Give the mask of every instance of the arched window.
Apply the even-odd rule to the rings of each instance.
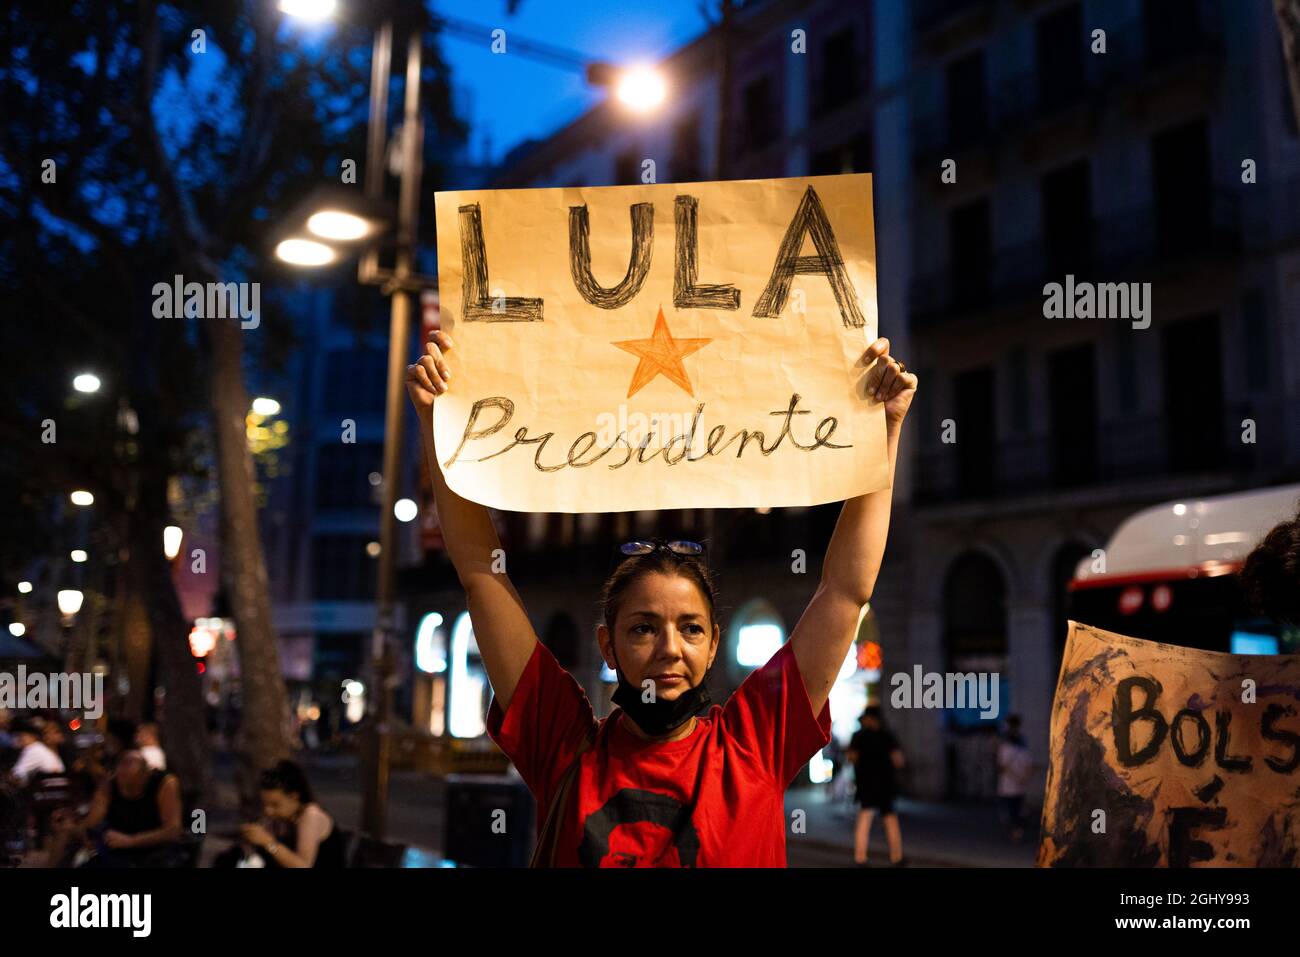
[[[944,639],[948,672],[944,680],[964,689],[965,703],[945,698],[945,724],[951,733],[945,744],[948,795],[955,798],[985,798],[995,794],[996,766],[993,757],[994,741],[990,734],[1013,708],[1009,670],[1006,583],[1000,568],[989,556],[971,551],[958,558],[949,569],[944,588]],[[975,675],[976,692],[990,693],[993,674],[997,674],[997,715],[986,715],[978,703],[969,701],[970,682],[957,682],[955,675]]]

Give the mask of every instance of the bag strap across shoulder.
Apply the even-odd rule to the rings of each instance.
[[[582,756],[594,747],[596,730],[590,729],[580,743],[575,756],[561,778],[543,823],[539,830],[536,845],[529,867],[555,867],[557,854],[559,832],[573,783],[579,773]]]

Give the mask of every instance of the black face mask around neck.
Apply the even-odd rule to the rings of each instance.
[[[642,688],[629,684],[622,673],[621,668],[617,668],[618,685],[611,698],[612,702],[622,708],[641,730],[651,737],[662,736],[683,724],[712,702],[706,687],[708,675],[697,685],[686,690],[674,700],[665,700],[656,694],[653,701],[644,701]]]

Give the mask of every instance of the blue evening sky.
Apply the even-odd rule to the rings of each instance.
[[[523,0],[515,16],[507,16],[505,0],[434,0],[432,7],[442,15],[506,30],[507,54],[492,54],[487,33],[479,43],[448,32],[440,42],[452,69],[460,108],[470,126],[470,159],[482,160],[485,142],[489,142],[491,158],[497,160],[525,139],[546,137],[603,99],[604,91],[588,86],[580,73],[525,57],[510,50],[510,38],[515,35],[565,48],[592,59],[624,64],[657,60],[698,36],[708,26],[696,0]]]

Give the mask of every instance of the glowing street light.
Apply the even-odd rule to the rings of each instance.
[[[57,605],[62,615],[69,616],[76,615],[82,607],[84,595],[80,590],[72,589],[65,589],[57,592]]]
[[[165,557],[170,560],[175,558],[179,553],[184,531],[178,526],[170,525],[164,528],[163,537],[163,544]]]
[[[331,18],[335,12],[337,5],[336,0],[280,0],[279,9],[283,12],[291,16],[310,21],[321,21]]]
[[[98,391],[101,385],[101,380],[95,375],[91,373],[82,373],[73,378],[73,387],[76,391],[84,393],[94,393]]]
[[[258,415],[265,417],[270,417],[279,413],[281,409],[280,403],[272,398],[264,397],[259,397],[254,399],[251,407],[253,412]]]
[[[322,239],[346,242],[363,238],[372,232],[372,224],[362,217],[340,210],[326,209],[313,214],[306,221],[308,231]]]
[[[336,257],[334,250],[322,243],[305,239],[295,238],[282,241],[276,246],[275,255],[283,261],[292,265],[311,267],[324,265],[333,261]]]
[[[615,94],[620,102],[638,112],[648,112],[662,103],[666,96],[666,84],[661,74],[649,68],[636,68],[623,74],[616,85]]]
[[[70,556],[71,560],[75,563],[83,563],[87,561],[88,555],[86,551],[81,549],[76,549],[71,551]]]
[[[94,497],[92,493],[86,490],[75,490],[70,495],[70,499],[73,504],[79,506],[89,506],[94,504]]]
[[[21,622],[12,622],[8,627],[10,634],[20,638],[24,635],[26,630],[25,625]]]
[[[24,580],[17,583],[17,590],[22,594],[27,594],[32,592],[33,588],[32,583]]]
[[[404,523],[409,523],[417,517],[418,513],[418,506],[416,502],[409,498],[404,498],[398,500],[394,505],[394,514],[397,519]]]

